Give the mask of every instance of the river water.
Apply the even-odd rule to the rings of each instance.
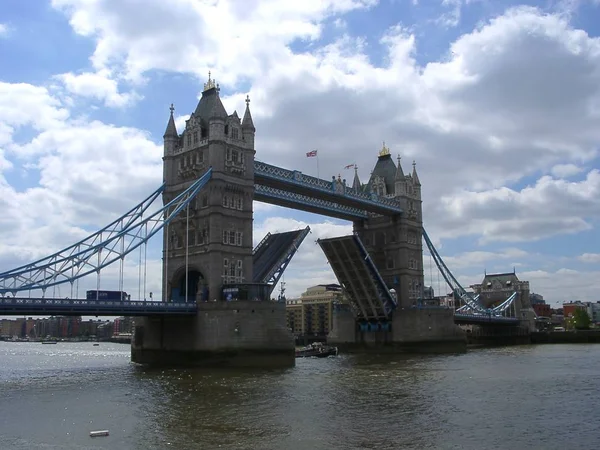
[[[284,450],[417,449],[600,449],[600,345],[542,345],[473,350],[461,355],[427,356],[406,356],[341,355],[335,358],[297,360],[296,368],[276,371],[206,370],[148,370],[129,363],[129,346],[117,344],[61,343],[54,345],[0,342],[0,449],[144,449],[280,449]],[[108,437],[89,438],[89,431],[109,429]]]

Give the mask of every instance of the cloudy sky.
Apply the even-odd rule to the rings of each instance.
[[[316,175],[316,161],[304,153],[319,148],[320,177],[353,177],[343,166],[356,162],[362,180],[367,179],[383,142],[403,158],[405,171],[415,159],[423,187],[425,227],[450,267],[464,285],[480,281],[484,271],[513,271],[554,304],[573,299],[600,301],[600,158],[600,0],[585,0],[512,2],[507,0],[170,0],[2,0],[0,14],[0,269],[8,269],[58,250],[111,221],[150,194],[162,181],[162,137],[173,102],[179,127],[195,107],[209,69],[221,86],[221,95],[228,112],[243,112],[245,96],[249,94],[256,129],[257,159]],[[350,223],[255,203],[255,243],[267,232],[287,231],[309,224],[313,230],[285,273],[289,297],[301,293],[307,286],[335,280],[315,239],[351,232]],[[159,241],[152,243],[148,290],[160,291]],[[126,260],[126,288],[136,298],[138,275],[136,256]],[[437,272],[426,277],[438,291]],[[112,289],[110,272],[102,287]]]

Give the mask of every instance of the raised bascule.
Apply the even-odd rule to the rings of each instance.
[[[521,292],[506,289],[494,303],[480,301],[479,294],[466,291],[448,269],[423,228],[421,185],[414,161],[411,173],[405,174],[399,158],[396,164],[384,143],[369,180],[361,184],[356,167],[351,187],[339,177],[325,180],[255,160],[255,129],[247,97],[243,118],[226,112],[219,95],[219,85],[209,76],[200,100],[181,133],[176,129],[173,105],[164,136],[163,185],[144,201],[106,227],[83,240],[46,258],[0,274],[0,314],[133,315],[137,317],[131,351],[133,362],[153,364],[270,366],[284,367],[294,365],[294,343],[285,319],[285,303],[272,300],[273,289],[311,228],[269,234],[253,249],[253,201],[260,201],[353,221],[353,235],[317,240],[341,285],[348,303],[337,306],[329,341],[349,350],[398,351],[463,350],[467,342],[457,323],[508,329],[529,329],[531,325],[528,303],[520,303]],[[101,300],[101,270],[112,264],[120,265],[119,292],[123,292],[123,263],[126,256],[137,250],[144,269],[144,282],[137,302],[124,294],[116,300]],[[423,241],[452,293],[457,308],[424,307]],[[163,298],[146,301],[146,247],[150,238],[163,231]],[[83,299],[78,299],[79,280],[86,276],[97,276],[97,289]],[[65,284],[71,288],[69,298],[47,297],[48,289]],[[150,214],[150,206],[162,195],[163,207]],[[36,293],[23,298],[21,292]]]

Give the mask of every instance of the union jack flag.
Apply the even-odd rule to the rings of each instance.
[[[344,169],[350,169],[355,167],[355,164],[350,164],[346,166],[345,165]]]
[[[306,157],[316,157],[317,155],[317,150],[314,150],[306,153]]]

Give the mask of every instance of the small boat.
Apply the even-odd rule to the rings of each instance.
[[[317,342],[310,345],[300,349],[296,350],[295,354],[296,358],[311,357],[317,357],[321,358],[331,356],[337,356],[338,352],[338,347],[327,346]]]
[[[56,340],[42,340],[42,344],[57,344],[58,341]]]
[[[93,346],[99,346],[99,343],[94,343]]]

